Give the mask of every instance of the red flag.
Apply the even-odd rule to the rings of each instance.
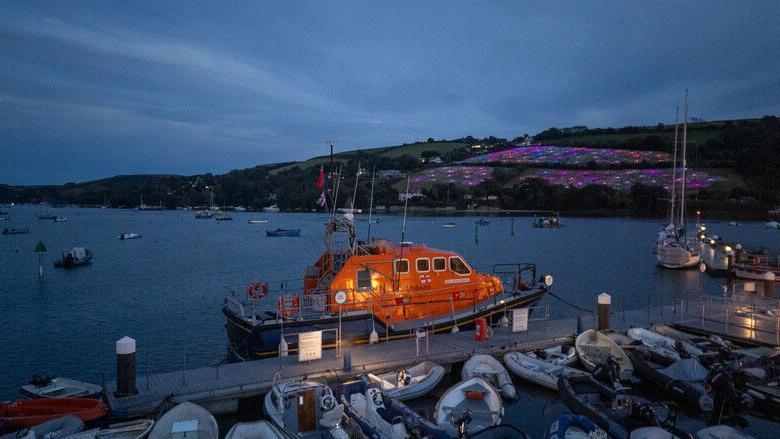
[[[323,189],[324,185],[324,180],[325,178],[323,168],[321,165],[319,176],[316,184],[318,189],[321,190]]]

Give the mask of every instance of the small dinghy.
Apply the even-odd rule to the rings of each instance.
[[[675,361],[642,349],[627,351],[636,372],[641,378],[654,386],[665,390],[678,399],[688,403],[699,410],[708,412],[713,410],[714,402],[712,397],[705,388],[704,382],[707,377],[708,371],[696,359],[690,358]]]
[[[677,351],[668,349],[662,346],[650,345],[640,340],[633,339],[624,333],[615,331],[610,331],[605,333],[612,340],[622,349],[626,352],[635,349],[640,349],[638,348],[649,350],[656,354],[667,358],[673,361],[679,360],[680,356]]]
[[[54,218],[54,222],[67,222],[68,220],[68,218],[63,216],[57,216]]]
[[[372,384],[367,383],[361,380],[357,380],[344,383],[338,386],[334,393],[340,402],[344,405],[347,416],[352,420],[356,422],[360,429],[369,439],[383,439],[406,438],[410,436],[403,421],[403,413],[395,411],[385,406],[384,398],[380,389]]]
[[[0,435],[0,439],[62,439],[70,437],[82,430],[84,426],[84,422],[77,417],[68,415],[61,417],[27,428],[11,433]]]
[[[20,400],[0,405],[0,418],[13,427],[20,428],[33,426],[67,415],[72,415],[84,421],[90,421],[98,419],[108,414],[108,408],[102,401],[90,398],[44,398],[38,399]]]
[[[575,346],[577,354],[583,366],[589,371],[593,371],[597,366],[605,364],[609,356],[612,356],[619,366],[619,376],[621,380],[628,380],[633,373],[633,368],[629,358],[623,350],[612,340],[607,336],[590,328],[590,330],[585,331],[576,338]]]
[[[518,352],[509,352],[503,357],[506,367],[515,374],[523,379],[546,388],[557,391],[558,382],[558,378],[563,375],[574,376],[582,376],[587,375],[587,372],[531,357],[530,354],[525,354]]]
[[[237,423],[229,430],[224,439],[284,439],[285,437],[274,425],[269,422],[264,420],[259,420],[261,421],[253,422]]]
[[[693,356],[697,357],[702,355],[703,351],[694,345],[683,340],[675,340],[674,338],[660,334],[660,333],[643,328],[632,328],[627,330],[627,335],[632,339],[641,341],[649,346],[659,346],[672,351],[677,351],[683,349]]]
[[[486,380],[500,390],[501,395],[506,399],[513,400],[517,397],[516,392],[510,376],[503,365],[496,359],[490,355],[476,354],[467,360],[463,366],[461,375],[463,382],[475,377],[480,377]]]
[[[123,233],[119,235],[119,239],[122,240],[126,240],[139,239],[143,236],[142,235],[135,233]]]
[[[728,425],[718,425],[712,426],[700,430],[696,432],[695,437],[697,439],[755,439],[754,437],[746,434]]]
[[[455,228],[456,226],[456,224],[452,222],[448,222],[441,225],[442,228]]]
[[[219,439],[218,426],[214,417],[206,410],[200,406],[189,402],[185,402],[175,406],[158,419],[154,426],[149,434],[149,439],[163,439],[189,437],[193,435],[199,439]]]
[[[375,375],[370,373],[360,375],[359,378],[364,381],[377,385],[384,393],[387,397],[403,401],[420,397],[425,395],[438,385],[444,375],[444,368],[435,362],[425,361],[416,365],[393,372]]]
[[[54,267],[67,268],[74,268],[87,265],[91,263],[92,257],[91,251],[83,247],[74,247],[71,251],[63,255],[62,258],[54,263]]]
[[[461,382],[447,390],[435,406],[435,417],[437,425],[442,428],[453,437],[458,437],[458,429],[460,424],[466,422],[465,429],[467,434],[472,435],[486,428],[500,424],[503,413],[503,407],[500,396],[492,385],[480,377],[475,377],[465,381]]]
[[[548,430],[545,434],[545,439],[608,439],[607,433],[596,425],[585,416],[566,413],[561,415],[553,422]]]
[[[266,230],[266,237],[296,237],[300,236],[300,229],[285,229],[279,228],[275,230]]]
[[[100,386],[94,384],[72,379],[60,377],[42,377],[35,375],[29,384],[20,387],[20,393],[24,396],[30,398],[67,398],[72,397],[95,398],[101,397],[102,389]]]
[[[152,429],[155,422],[150,419],[142,419],[112,424],[104,428],[94,429],[82,432],[68,437],[67,439],[145,439]]]
[[[557,345],[552,347],[544,349],[538,349],[527,353],[528,356],[542,360],[553,364],[567,366],[574,364],[577,360],[576,350],[573,346],[565,345]]]
[[[263,224],[268,223],[268,220],[266,219],[263,219],[259,220],[248,220],[248,223],[251,224]]]

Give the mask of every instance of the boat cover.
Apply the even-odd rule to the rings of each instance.
[[[71,250],[70,255],[77,259],[82,259],[86,258],[87,254],[87,252],[85,248],[81,247],[75,247]]]
[[[696,359],[691,358],[680,360],[665,368],[658,371],[669,377],[676,380],[688,382],[702,382],[706,379],[708,371]]]

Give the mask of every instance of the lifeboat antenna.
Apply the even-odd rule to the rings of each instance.
[[[407,209],[409,197],[409,192],[410,176],[407,176],[407,180],[406,191],[404,195],[405,202],[404,205],[404,213],[402,226],[401,237],[401,243],[403,244],[405,241],[406,221],[407,213]]]
[[[332,221],[335,214],[340,183],[342,165],[340,165],[338,174],[336,176],[336,180],[334,183],[334,190],[333,203],[331,213],[331,219]]]
[[[370,196],[368,223],[367,243],[370,243],[371,235],[371,231],[372,213],[374,193],[375,173],[375,166],[374,164],[372,171],[371,189]]]

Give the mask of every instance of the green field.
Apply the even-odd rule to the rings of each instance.
[[[631,134],[613,134],[591,135],[574,136],[564,137],[541,141],[538,143],[553,145],[567,145],[588,144],[611,145],[621,143],[633,138],[640,139],[649,135],[657,135],[667,140],[671,143],[673,141],[674,133],[665,131],[662,132],[649,131]],[[718,137],[721,132],[712,130],[701,130],[689,129],[688,134],[688,139],[690,143],[695,143],[701,145],[705,144],[707,141]],[[680,142],[682,137],[682,129],[679,133]]]

